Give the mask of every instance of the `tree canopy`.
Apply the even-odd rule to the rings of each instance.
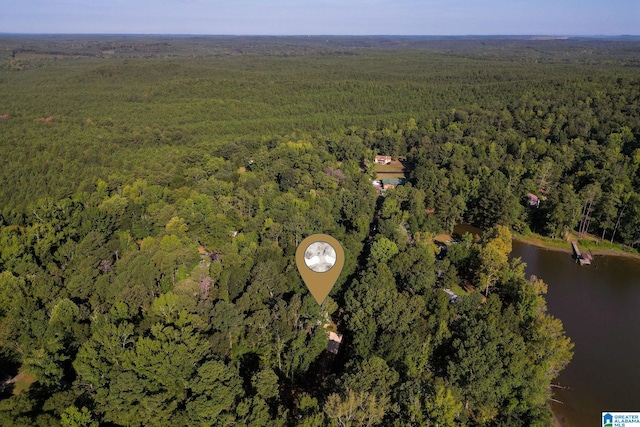
[[[510,260],[512,233],[536,232],[557,238],[568,232],[590,233],[634,248],[640,241],[640,130],[637,43],[584,41],[499,41],[344,38],[316,39],[222,38],[170,39],[101,37],[66,40],[0,36],[0,145],[2,149],[0,199],[0,425],[75,426],[212,425],[281,426],[432,425],[455,426],[550,425],[550,383],[572,358],[572,344],[559,321],[546,311],[544,282],[526,277],[520,260]],[[313,233],[329,233],[342,243],[346,257],[343,271],[326,301],[319,306],[303,285],[293,258],[299,242]],[[402,160],[406,184],[377,193],[373,160],[378,153]],[[464,237],[441,257],[433,238],[465,220],[484,229],[479,239]],[[337,355],[327,350],[330,330],[343,336]],[[453,304],[444,289],[454,287],[459,295]]]

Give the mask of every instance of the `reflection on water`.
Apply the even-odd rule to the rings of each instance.
[[[554,389],[554,398],[564,403],[554,405],[554,411],[571,427],[594,426],[600,425],[601,411],[640,411],[640,262],[634,259],[615,257],[595,257],[595,264],[590,267],[582,267],[574,263],[570,254],[546,250],[514,241],[512,256],[521,258],[527,263],[526,274],[538,276],[548,284],[547,301],[549,312],[562,320],[567,334],[575,344],[573,360],[554,382],[569,389]]]

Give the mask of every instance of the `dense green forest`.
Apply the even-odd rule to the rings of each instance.
[[[632,40],[559,40],[388,38],[345,38],[1,36],[0,51],[0,424],[22,426],[280,426],[550,426],[550,384],[571,358],[572,346],[559,321],[546,312],[544,282],[526,277],[521,261],[509,259],[512,231],[560,237],[568,233],[587,233],[634,248],[640,241],[640,43]],[[342,243],[346,256],[344,271],[326,301],[319,306],[303,285],[294,263],[296,244],[314,232],[330,234]],[[404,159],[408,183],[379,195],[372,185],[376,153]],[[480,226],[485,232],[477,239],[467,235],[440,257],[433,237],[464,221]],[[329,329],[344,335],[338,354],[327,351]],[[454,304],[442,288],[459,290]],[[528,193],[539,196],[539,206],[529,206]]]

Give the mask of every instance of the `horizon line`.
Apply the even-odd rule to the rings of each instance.
[[[309,38],[316,37],[462,37],[513,37],[511,38],[524,37],[569,38],[613,38],[636,37],[640,38],[640,34],[554,34],[550,33],[510,34],[472,34],[371,34],[291,34],[227,33],[116,33],[98,32],[94,33],[86,32],[0,32],[0,35],[19,36],[161,36],[198,37],[305,37]]]

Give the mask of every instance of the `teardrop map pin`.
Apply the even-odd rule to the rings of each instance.
[[[298,246],[295,257],[298,270],[304,282],[319,305],[324,301],[336,282],[341,272],[344,265],[344,251],[340,243],[334,237],[324,234],[317,234],[306,237]]]

